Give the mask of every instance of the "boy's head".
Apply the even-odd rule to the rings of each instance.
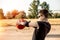
[[[48,18],[48,12],[49,14],[48,10],[44,9],[42,10],[40,10],[39,13],[39,17],[44,16],[46,18]]]

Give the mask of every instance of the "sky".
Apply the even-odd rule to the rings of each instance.
[[[21,10],[25,10],[23,11],[28,12],[29,6],[30,8],[30,2],[31,4],[32,0],[0,0],[0,8],[2,8],[5,14],[7,11],[15,10],[13,9]],[[50,10],[60,10],[60,0],[40,0],[40,4],[41,3],[44,1],[45,1],[49,4],[50,8]]]

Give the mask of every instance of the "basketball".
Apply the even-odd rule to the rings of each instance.
[[[26,27],[23,25],[17,25],[17,28],[20,29],[24,29]]]
[[[18,21],[16,25],[17,28],[20,29],[24,29],[26,27],[24,26],[25,22],[24,24],[25,20],[21,19],[19,20]]]

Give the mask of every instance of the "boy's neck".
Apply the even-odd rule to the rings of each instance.
[[[45,18],[43,19],[40,18],[38,19],[39,21],[48,22],[48,18]]]

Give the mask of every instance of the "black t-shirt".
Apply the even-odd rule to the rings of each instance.
[[[38,30],[36,26],[35,28],[32,40],[44,40],[48,32],[50,31],[51,27],[50,23],[46,22],[37,21],[38,25],[39,25],[39,29]]]
[[[47,32],[48,34],[51,28],[51,26],[49,22],[47,22],[37,21],[37,22],[39,29],[37,27],[33,27],[36,29],[34,31],[32,40],[44,40],[47,34]],[[29,23],[31,22],[27,22],[25,26],[28,26],[29,28]],[[35,23],[34,25],[36,25]],[[32,22],[32,24],[33,24],[33,23]]]

